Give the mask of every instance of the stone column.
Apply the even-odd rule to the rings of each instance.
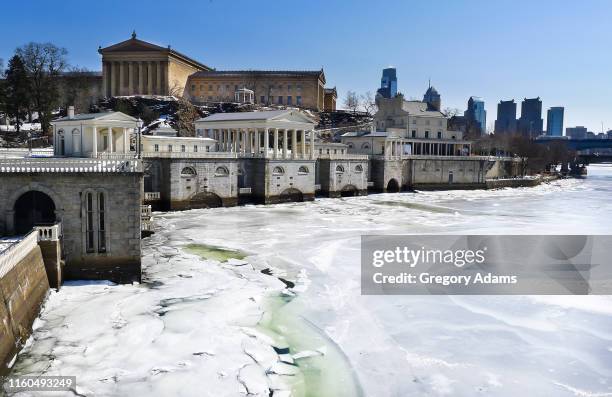
[[[298,130],[294,129],[292,131],[292,138],[291,149],[292,153],[291,155],[292,159],[296,159],[297,157],[297,146],[298,148],[297,141],[297,131]]]
[[[116,87],[116,70],[115,63],[113,62],[109,62],[109,66],[108,67],[110,71],[110,95],[108,96],[113,96],[117,94]]]
[[[160,61],[158,61],[156,67],[156,79],[157,77],[156,83],[157,89],[156,91],[158,95],[162,95],[163,93],[163,91],[161,79],[161,74],[162,62]]]
[[[310,154],[310,159],[313,160],[315,159],[315,132],[314,130],[310,130],[310,149],[311,147]]]
[[[129,61],[131,62],[128,62],[128,89],[127,94],[129,95],[133,95],[134,93],[134,77],[133,62]]]
[[[107,150],[109,153],[113,153],[113,140],[112,127],[108,127],[108,146]]]
[[[288,131],[287,129],[283,129],[283,159],[288,159]]]
[[[95,158],[97,158],[98,151],[97,150],[98,143],[97,140],[97,127],[95,126],[92,127],[93,133],[92,141],[93,143],[92,151],[94,159]]]
[[[269,129],[267,128],[265,128],[264,133],[264,157],[267,158],[268,158],[269,146]]]
[[[301,157],[302,159],[306,159],[306,135],[305,130],[302,130],[301,133]]]
[[[144,70],[143,62],[138,62],[138,77],[139,75],[138,82],[138,94],[140,94],[140,95],[144,94]]]
[[[153,69],[152,71],[153,62],[147,62],[147,73],[148,77],[147,82],[147,94],[149,95],[153,95]]]
[[[127,128],[123,128],[123,145],[124,149],[123,151],[124,153],[128,153],[129,151],[129,147],[128,130]]]
[[[277,127],[276,129],[274,129],[273,149],[273,155],[274,159],[277,159],[278,158],[279,140],[279,131]]]
[[[104,61],[102,65],[103,69],[103,88],[102,92],[103,96],[108,97],[108,80],[109,76],[108,63]]]
[[[118,95],[123,95],[124,93],[125,79],[124,67],[124,63],[123,62],[119,62],[119,81],[120,79],[119,86]]]

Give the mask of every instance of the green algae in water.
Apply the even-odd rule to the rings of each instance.
[[[230,259],[236,259],[240,260],[244,259],[247,255],[241,251],[222,248],[214,246],[203,244],[197,244],[193,243],[185,246],[184,249],[188,252],[199,256],[207,260],[215,260],[221,262],[225,262]]]
[[[321,348],[325,349],[325,355],[302,358],[295,361],[301,372],[290,381],[292,388],[292,396],[301,397],[356,397],[363,396],[363,392],[350,364],[339,347],[320,330],[303,318],[300,314],[303,308],[296,300],[280,295],[271,295],[266,299],[265,304],[266,309],[264,315],[258,324],[258,328],[281,344],[289,347],[291,355],[305,350],[316,351]]]

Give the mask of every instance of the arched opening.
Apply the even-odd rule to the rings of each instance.
[[[357,166],[356,164],[355,171],[356,173],[360,173],[363,172],[363,166],[358,164]]]
[[[55,214],[55,205],[52,199],[46,194],[39,191],[28,191],[19,197],[16,201],[14,207],[14,220],[15,232],[18,234],[24,234],[30,231],[36,225],[49,225],[55,223],[56,219]]]
[[[215,176],[227,176],[229,175],[229,171],[226,167],[222,166],[219,166],[221,167],[217,167],[215,171]]]
[[[184,167],[181,171],[181,176],[186,177],[193,177],[197,175],[197,174],[194,168],[187,166],[189,167]]]
[[[214,193],[210,192],[203,192],[195,194],[189,200],[188,209],[206,208],[213,208],[222,207],[222,201],[220,197]]]
[[[337,174],[338,173],[344,173],[345,171],[344,167],[341,165],[337,165],[335,170]]]
[[[279,166],[275,166],[272,172],[273,175],[283,175],[285,172],[283,168]]]
[[[342,198],[343,197],[352,197],[357,195],[357,188],[353,185],[345,185],[341,190],[340,194]]]
[[[298,170],[298,174],[307,174],[309,173],[309,169],[305,166],[300,166]]]
[[[279,202],[302,202],[303,200],[303,196],[302,192],[294,188],[290,188],[283,191],[282,191],[279,197]]]
[[[395,193],[399,192],[399,185],[396,179],[390,179],[387,185],[386,191],[390,193]]]

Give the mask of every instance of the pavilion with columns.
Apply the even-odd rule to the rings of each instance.
[[[244,157],[258,157],[279,160],[315,160],[315,152],[309,149],[313,147],[315,137],[314,130],[315,122],[302,112],[295,110],[276,110],[272,111],[245,112],[239,113],[219,113],[197,120],[195,124],[198,136],[217,140],[217,151],[238,153]]]
[[[135,147],[132,151],[132,136],[137,130],[137,119],[121,112],[115,112],[80,114],[75,115],[72,105],[68,110],[68,116],[52,121],[53,131],[54,155],[61,157],[82,157],[97,158],[102,157],[111,158],[115,156],[119,158],[124,158],[128,155],[135,154]]]

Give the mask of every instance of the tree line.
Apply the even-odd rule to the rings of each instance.
[[[36,114],[44,135],[49,136],[51,132],[51,122],[53,114],[61,105],[65,105],[65,101],[74,101],[88,89],[85,84],[74,78],[69,84],[63,84],[62,79],[68,76],[85,72],[85,69],[70,68],[67,59],[68,50],[50,43],[41,43],[31,42],[16,49],[13,55],[4,66],[0,60],[0,112],[15,122],[16,129],[19,133],[22,121],[33,122],[33,114]]]

